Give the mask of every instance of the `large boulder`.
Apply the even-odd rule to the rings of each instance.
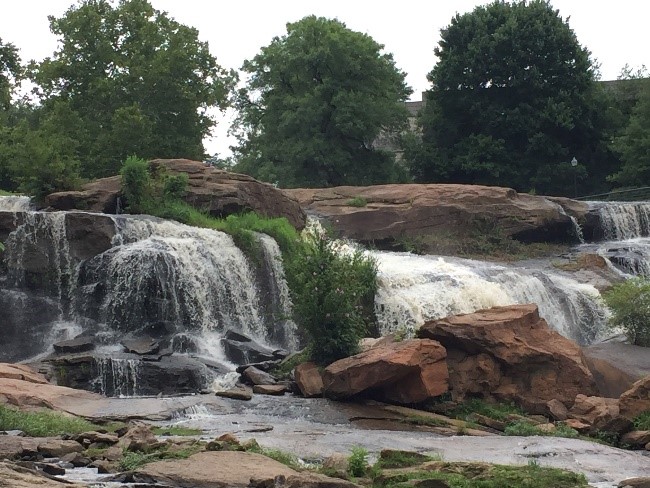
[[[477,396],[485,398],[517,403],[532,413],[546,414],[548,400],[557,399],[569,408],[578,394],[594,395],[596,391],[594,379],[587,366],[579,346],[550,328],[544,319],[540,318],[536,304],[497,307],[468,314],[453,316],[425,323],[418,332],[418,337],[439,341],[447,350],[447,361],[450,377],[450,390],[454,400],[461,400],[469,396]]]
[[[269,480],[270,484],[264,486],[274,486],[273,481],[278,476],[288,477],[297,474],[297,472],[278,462],[260,454],[235,451],[209,451],[195,454],[186,459],[162,461],[148,464],[138,470],[133,476],[135,483],[155,483],[167,486],[191,486],[195,488],[215,488],[219,487],[238,488],[246,488],[252,480]]]
[[[618,399],[581,395],[576,396],[574,404],[569,413],[569,417],[580,421],[590,426],[590,431],[595,431],[600,430],[614,432],[627,431],[631,427],[631,423],[620,415],[619,403]]]
[[[293,226],[300,229],[305,226],[305,214],[297,202],[272,185],[258,181],[249,176],[220,170],[201,162],[184,159],[160,159],[149,162],[152,169],[163,167],[172,173],[184,173],[188,175],[188,186],[184,201],[213,215],[219,217],[251,211],[266,217],[286,217]],[[94,181],[84,186],[81,191],[52,193],[45,198],[45,206],[53,209],[62,210],[81,209],[95,212],[116,213],[120,191],[120,176],[115,176]]]
[[[311,362],[298,364],[294,369],[294,378],[300,392],[306,398],[318,397],[322,396],[323,390],[323,381],[321,373],[317,365]]]
[[[620,411],[621,415],[631,420],[633,419],[643,412],[650,411],[650,374],[634,383],[630,389],[622,394],[619,401]]]
[[[626,391],[630,389],[636,381],[650,375],[650,355],[647,348],[620,342],[605,342],[584,347],[583,351],[588,365],[596,381],[600,396],[612,398],[617,398]]]
[[[323,371],[323,394],[328,397],[341,399],[363,394],[382,400],[407,404],[418,403],[446,392],[448,387],[448,374],[445,349],[437,342],[430,340],[414,339],[377,346],[361,353],[332,363]]]
[[[298,200],[307,211],[327,219],[332,226],[346,237],[361,241],[390,244],[403,238],[437,234],[447,232],[455,235],[471,230],[473,224],[479,221],[494,223],[506,234],[522,241],[564,241],[574,238],[574,228],[570,218],[560,205],[543,197],[520,193],[508,188],[471,185],[443,184],[392,184],[363,187],[348,186],[323,189],[305,189],[283,190],[290,196]],[[366,203],[360,207],[358,202]]]
[[[18,364],[0,363],[0,378],[19,380],[39,384],[48,384],[46,377],[28,365],[22,364]]]

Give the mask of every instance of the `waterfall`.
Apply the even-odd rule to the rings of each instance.
[[[600,222],[605,240],[619,240],[630,239],[638,237],[646,237],[650,235],[650,202],[588,202],[592,210],[596,212]]]
[[[138,393],[138,381],[140,364],[140,360],[130,359],[119,359],[108,357],[96,357],[95,361],[97,369],[97,377],[96,384],[100,393],[107,396],[120,397],[136,396]]]
[[[26,212],[30,210],[31,206],[31,201],[30,197],[24,196],[0,196],[0,211],[15,212]]]
[[[374,252],[373,255],[378,262],[380,287],[376,298],[376,314],[382,335],[404,328],[410,335],[426,321],[456,314],[473,312],[480,309],[519,303],[536,303],[543,318],[561,334],[583,344],[592,342],[605,328],[606,311],[599,300],[599,293],[593,286],[580,284],[569,278],[548,271],[530,270],[513,266],[499,265],[476,261],[432,256],[418,256],[402,253]]]

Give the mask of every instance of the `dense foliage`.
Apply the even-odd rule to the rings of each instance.
[[[635,278],[616,285],[602,296],[613,314],[610,319],[611,325],[624,330],[630,342],[635,345],[650,347],[650,281],[644,278]]]
[[[533,190],[545,194],[572,194],[575,177],[582,192],[586,191],[588,175],[591,192],[605,182],[605,176],[611,172],[610,163],[614,161],[607,147],[609,131],[606,98],[595,85],[595,68],[586,49],[580,46],[574,32],[547,0],[511,2],[496,1],[466,14],[457,14],[442,32],[442,38],[435,52],[439,60],[429,75],[432,84],[421,119],[423,145],[411,146],[407,152],[415,178],[419,181],[450,182],[509,186],[521,191]],[[569,164],[574,156],[580,163],[576,169]]]
[[[305,239],[300,249],[289,262],[285,263],[296,318],[309,337],[309,349],[312,360],[320,364],[326,365],[334,361],[357,353],[360,339],[367,335],[373,320],[373,310],[374,298],[377,288],[377,274],[376,263],[360,250],[342,249],[339,243],[318,232],[312,232]]]
[[[354,185],[396,181],[400,176],[400,168],[395,163],[393,154],[376,149],[373,144],[380,134],[390,135],[405,128],[407,113],[403,103],[411,92],[404,82],[405,76],[395,65],[391,54],[382,53],[382,46],[367,35],[350,30],[341,21],[309,16],[297,22],[287,24],[287,35],[275,39],[251,60],[245,62],[243,70],[250,75],[247,87],[238,94],[240,145],[237,150],[240,159],[237,169],[264,180],[279,183],[282,187]]]
[[[639,97],[626,126],[622,134],[614,140],[613,147],[621,156],[623,162],[620,171],[611,176],[612,181],[623,187],[631,187],[650,183],[650,80],[645,80],[640,90]]]

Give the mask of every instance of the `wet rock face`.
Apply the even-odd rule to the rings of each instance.
[[[144,396],[190,394],[198,393],[206,388],[212,377],[210,370],[201,362],[185,356],[141,356],[134,354],[119,353],[108,357],[98,354],[88,354],[66,355],[45,360],[52,366],[52,372],[59,385],[101,393],[107,396]]]
[[[546,414],[546,402],[555,399],[570,407],[578,394],[595,395],[596,389],[593,377],[587,366],[579,346],[550,328],[544,319],[540,319],[536,305],[515,305],[504,307],[496,307],[471,314],[453,316],[423,324],[418,333],[420,337],[439,341],[447,350],[450,375],[450,390],[454,399],[461,400],[468,396],[477,396],[485,398],[518,403],[531,413]]]
[[[448,375],[445,349],[436,341],[415,339],[379,345],[359,354],[334,362],[324,370],[322,379],[324,396],[337,399],[349,398],[362,394],[378,399],[399,403],[412,404],[421,402],[429,398],[441,395],[447,391],[448,383]]]
[[[507,188],[472,185],[434,184],[404,184],[400,185],[379,185],[367,187],[341,187],[325,189],[306,189],[284,190],[288,195],[298,200],[307,211],[326,218],[333,227],[346,237],[362,241],[382,242],[388,245],[403,238],[449,232],[454,235],[471,230],[473,220],[492,222],[506,234],[524,242],[565,242],[574,239],[573,225],[570,218],[560,205],[543,197],[519,193]],[[367,202],[364,207],[349,205],[355,198]]]

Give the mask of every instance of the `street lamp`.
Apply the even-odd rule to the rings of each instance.
[[[570,163],[571,165],[574,169],[574,197],[577,197],[577,170],[578,160],[574,157],[573,157]]]

